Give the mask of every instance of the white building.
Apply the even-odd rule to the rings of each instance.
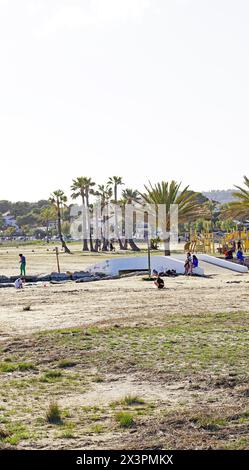
[[[18,229],[19,228],[16,222],[16,220],[14,216],[9,213],[11,212],[6,212],[6,213],[2,215],[4,222],[5,226],[10,227],[14,227]]]

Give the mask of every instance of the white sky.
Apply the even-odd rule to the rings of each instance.
[[[142,188],[149,178],[154,182],[173,178],[191,186],[195,190],[230,187],[242,183],[243,175],[249,173],[249,1],[243,0],[0,0],[0,199],[31,200],[48,197],[51,191],[62,187],[68,194],[72,178],[85,175],[102,184],[109,175],[122,175],[127,186]]]

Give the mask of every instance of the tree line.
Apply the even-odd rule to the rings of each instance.
[[[150,204],[154,206],[165,205],[166,215],[169,222],[170,205],[177,204],[180,229],[187,230],[191,227],[201,231],[204,227],[207,230],[221,229],[225,231],[231,229],[234,225],[234,218],[242,222],[249,219],[249,178],[244,175],[244,186],[236,186],[233,195],[234,200],[230,203],[220,204],[215,200],[211,200],[200,193],[193,191],[187,186],[182,188],[181,184],[175,181],[163,181],[155,184],[149,183],[145,185],[143,191],[125,187],[122,176],[111,176],[105,184],[97,185],[91,177],[82,176],[72,180],[70,198],[88,210],[82,212],[82,250],[94,252],[100,250],[105,251],[109,249],[109,240],[105,238],[104,233],[97,239],[93,238],[91,228],[88,237],[84,236],[86,227],[91,227],[91,214],[96,203],[98,203],[103,211],[106,205],[111,202],[118,206],[122,211],[126,205],[135,202],[139,204]],[[0,229],[3,235],[12,237],[16,232],[16,227],[5,227],[3,214],[9,211],[15,219],[22,233],[27,236],[31,233],[36,234],[37,238],[46,238],[48,242],[52,232],[57,234],[65,252],[70,253],[67,241],[70,230],[70,208],[72,204],[68,204],[68,197],[62,189],[58,189],[51,194],[48,200],[42,200],[35,203],[0,201]],[[132,236],[127,239],[122,236],[122,231],[114,235],[120,250],[132,249],[134,251],[140,250]],[[165,254],[169,252],[169,240],[164,240]],[[39,231],[38,226],[43,226],[43,232],[39,237]],[[170,230],[167,225],[166,230]]]

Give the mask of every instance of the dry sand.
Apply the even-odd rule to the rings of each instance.
[[[44,282],[36,285],[26,285],[24,289],[19,291],[11,288],[0,289],[0,338],[22,334],[26,334],[45,329],[64,328],[111,320],[117,322],[125,318],[134,319],[143,318],[147,321],[159,320],[161,315],[167,313],[190,313],[232,311],[249,311],[248,296],[249,276],[222,269],[206,263],[201,263],[208,277],[202,278],[181,276],[174,278],[166,278],[166,289],[159,291],[155,288],[152,283],[143,281],[141,277],[136,277],[82,284],[72,282],[56,285]],[[47,273],[55,270],[55,255],[52,248],[35,248],[29,247],[21,250],[27,255],[28,274],[36,274]],[[71,255],[60,255],[62,270],[67,271],[81,270],[97,259],[103,259],[108,256],[100,254],[94,256],[78,252]],[[18,274],[18,254],[21,248],[0,249],[0,274],[11,275]],[[23,307],[31,305],[31,311],[23,311]]]
[[[29,346],[28,351],[37,368],[36,371],[5,373],[0,374],[2,392],[0,400],[7,424],[22,423],[39,437],[19,438],[17,442],[18,448],[37,449],[124,449],[164,448],[168,445],[173,448],[223,448],[228,444],[238,448],[247,448],[248,427],[247,423],[233,424],[236,413],[244,419],[244,410],[248,409],[248,382],[243,370],[244,356],[241,362],[241,369],[234,374],[223,351],[224,361],[217,377],[212,369],[202,371],[197,377],[189,371],[187,378],[178,377],[177,373],[169,377],[138,368],[132,369],[132,348],[127,350],[125,366],[105,364],[101,370],[102,381],[93,379],[101,372],[91,361],[85,365],[86,357],[81,349],[63,350],[63,344],[47,344],[45,338],[41,346],[33,339],[32,332],[97,324],[124,326],[164,326],[168,314],[175,315],[176,319],[185,315],[187,320],[195,315],[204,316],[209,313],[229,312],[232,318],[234,312],[249,311],[248,298],[249,276],[201,263],[207,277],[187,277],[165,278],[166,289],[160,291],[154,287],[152,282],[143,281],[141,276],[79,284],[72,282],[53,285],[48,282],[25,286],[23,290],[0,288],[0,338],[3,354],[2,360],[23,360],[27,353],[25,347]],[[0,275],[18,275],[18,253],[23,252],[27,257],[28,274],[44,274],[56,270],[55,254],[51,247],[29,247],[9,249],[0,248]],[[123,399],[125,395],[137,395],[145,399],[147,407],[143,415],[136,417],[138,424],[130,430],[125,431],[118,427],[114,417],[117,409],[110,406],[114,401]],[[50,398],[56,399],[61,409],[68,408],[71,414],[65,421],[76,426],[72,437],[66,436],[54,426],[38,421],[44,418]],[[79,250],[72,255],[61,254],[60,258],[62,271],[84,270],[86,266],[109,256],[102,254],[93,255],[80,253],[78,246],[73,248]],[[77,364],[71,370],[63,371],[62,381],[47,383],[41,380],[45,372],[57,370],[60,354],[68,354],[68,350]],[[222,342],[219,329],[231,328],[224,318],[225,326],[220,323],[217,331],[210,328],[209,343],[215,347],[214,334]],[[212,420],[224,418],[228,419],[223,427],[210,431],[208,426],[213,426]],[[204,341],[198,329],[197,336],[186,337],[186,341]],[[95,426],[97,413],[103,414],[96,421],[105,429],[99,434]],[[238,319],[238,333],[232,324],[235,340],[241,335],[240,324]],[[232,354],[234,349],[233,340],[225,338]],[[177,353],[181,358],[181,348],[188,347],[188,342],[183,344]],[[214,384],[216,379],[221,379],[222,386]],[[106,349],[110,361],[112,348]],[[29,411],[25,411],[28,393]],[[31,305],[30,312],[22,309]],[[151,356],[146,349],[145,359]],[[148,408],[150,401],[154,405],[153,409]],[[74,385],[70,385],[70,379],[76,381]],[[208,424],[203,428],[203,418]],[[9,379],[13,383],[8,387]]]

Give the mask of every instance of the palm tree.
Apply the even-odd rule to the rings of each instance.
[[[96,190],[94,194],[100,198],[101,209],[103,209],[106,204],[110,201],[113,195],[113,191],[112,188],[107,185],[98,185],[98,189]]]
[[[145,193],[140,193],[145,203],[149,204],[154,210],[158,210],[159,205],[164,205],[165,210],[164,214],[165,218],[162,222],[159,219],[159,223],[164,224],[166,219],[166,225],[162,228],[169,233],[170,229],[170,208],[173,203],[178,205],[178,223],[184,223],[195,220],[201,216],[201,204],[197,199],[198,193],[195,193],[189,190],[189,186],[187,186],[180,192],[181,183],[177,183],[174,179],[170,182],[163,181],[154,185],[154,187],[149,181],[149,186],[145,185]],[[165,256],[170,256],[170,235],[164,240],[165,252]]]
[[[114,202],[117,203],[118,199],[118,193],[117,195],[118,187],[118,186],[123,185],[122,177],[118,176],[113,176],[108,179],[107,186],[109,187],[113,187]]]
[[[122,242],[120,238],[119,231],[118,223],[117,212],[116,208],[118,203],[118,186],[120,186],[124,184],[122,180],[122,177],[118,176],[113,176],[111,177],[110,177],[107,183],[107,186],[113,188],[114,199],[113,201],[115,205],[115,211],[114,215],[115,219],[114,223],[115,225],[115,236],[118,241],[120,249],[124,249],[123,243]]]
[[[77,199],[80,196],[82,200],[82,223],[83,245],[83,251],[89,251],[88,244],[88,237],[86,237],[87,229],[88,229],[90,248],[91,252],[96,250],[93,248],[90,217],[89,211],[90,207],[89,198],[90,194],[93,194],[93,188],[96,184],[90,178],[86,177],[77,177],[73,182],[71,189],[73,191],[72,196],[73,199]]]
[[[71,252],[67,246],[63,237],[62,230],[62,209],[66,206],[67,198],[65,194],[61,189],[54,191],[51,195],[49,199],[50,204],[54,207],[56,211],[57,217],[58,234],[62,245],[63,250],[64,248],[65,253],[71,253]]]
[[[125,211],[125,205],[128,204],[132,204],[133,202],[137,203],[141,203],[141,197],[138,191],[130,188],[126,188],[126,189],[122,191],[122,198],[121,202],[123,206],[123,207]],[[127,239],[129,240],[125,239],[124,248],[125,249],[127,249],[128,242],[129,244],[133,252],[134,251],[140,251],[140,249],[136,244],[132,238]]]
[[[122,198],[127,202],[125,203],[140,202],[141,204],[141,198],[140,193],[136,190],[134,190],[130,188],[126,188],[126,189],[122,191]]]
[[[238,191],[234,191],[232,195],[236,198],[236,200],[232,202],[227,204],[222,213],[222,218],[227,217],[236,217],[240,219],[241,220],[249,219],[249,178],[246,176],[244,176],[244,183],[245,187],[235,186],[235,187]]]
[[[104,218],[103,223],[104,221],[105,223],[108,218],[107,214],[103,216],[103,211],[106,205],[111,199],[113,195],[113,191],[111,187],[107,184],[108,185],[98,185],[98,189],[94,194],[99,197],[100,200],[101,214]],[[101,228],[102,247],[102,251],[107,251],[109,243],[105,233],[103,233],[103,228]],[[98,247],[101,242],[100,240],[96,240],[96,247]]]

